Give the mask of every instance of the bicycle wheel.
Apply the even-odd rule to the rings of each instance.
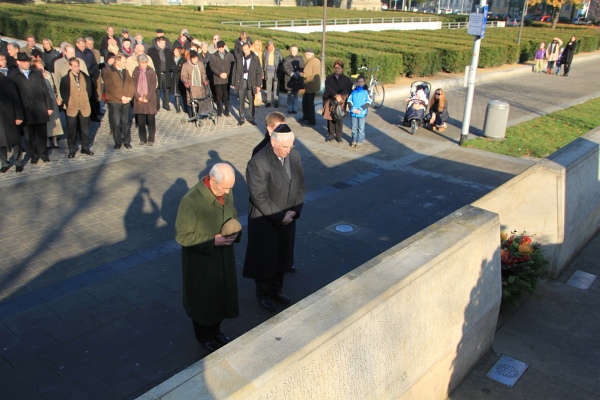
[[[385,97],[385,90],[382,84],[377,84],[373,86],[372,97],[372,105],[374,109],[380,108],[383,104]]]

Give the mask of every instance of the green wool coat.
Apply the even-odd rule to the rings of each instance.
[[[214,246],[214,236],[220,232],[221,227],[225,221],[231,218],[237,218],[232,191],[224,196],[225,204],[221,205],[201,180],[197,185],[190,189],[182,199],[179,207],[175,225],[177,243],[182,244],[183,306],[188,316],[200,324],[208,326],[217,324],[225,318],[237,317],[239,313],[237,279],[234,246]],[[238,242],[242,232],[238,236]]]

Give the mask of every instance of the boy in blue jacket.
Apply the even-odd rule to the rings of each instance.
[[[365,76],[361,74],[357,77],[355,89],[351,93],[347,101],[351,111],[352,123],[352,141],[351,146],[355,148],[363,144],[365,136],[365,124],[366,116],[368,112],[368,108],[372,101],[369,96],[369,92],[365,86],[366,80]]]

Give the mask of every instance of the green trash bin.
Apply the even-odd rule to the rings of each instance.
[[[491,100],[488,104],[486,111],[483,134],[486,137],[497,139],[505,139],[510,105],[508,103],[498,100]]]

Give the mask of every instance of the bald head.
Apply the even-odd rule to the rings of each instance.
[[[145,50],[144,45],[142,44],[136,44],[134,51],[136,55],[144,54]]]
[[[232,166],[226,163],[216,163],[211,169],[209,173],[210,183],[212,193],[216,196],[222,196],[230,192],[233,187],[235,183],[235,172]]]

